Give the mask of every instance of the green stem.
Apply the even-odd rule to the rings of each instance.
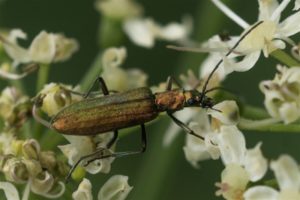
[[[270,116],[266,111],[265,109],[249,105],[245,105],[243,106],[242,107],[242,116],[245,118],[258,120],[256,119],[262,119],[269,118]]]
[[[261,120],[254,120],[244,119],[242,118],[239,123],[238,126],[240,129],[245,130],[257,131],[264,132],[274,132],[281,133],[285,132],[292,133],[299,133],[300,131],[300,124],[286,124],[276,123],[280,121],[277,119],[272,119],[272,118]]]
[[[50,65],[46,64],[42,64],[44,65],[41,65],[38,72],[37,85],[36,92],[38,93],[43,87],[47,82],[48,80]],[[33,134],[36,139],[39,139],[41,135],[42,129],[42,125],[40,123],[36,123],[35,122],[33,131],[34,130]]]
[[[92,83],[99,75],[102,69],[102,52],[99,52],[91,66],[86,74],[85,74],[80,83],[81,87],[82,90],[84,91],[88,90]]]
[[[46,64],[42,64],[44,65],[41,65],[39,69],[38,74],[37,86],[36,91],[39,92],[47,82],[48,80],[50,65]]]
[[[271,56],[279,61],[283,64],[288,66],[289,67],[296,66],[300,66],[300,63],[288,54],[282,50],[279,49],[271,53]]]

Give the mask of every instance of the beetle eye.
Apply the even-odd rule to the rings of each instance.
[[[195,101],[193,98],[189,98],[191,99],[188,99],[187,103],[190,105],[192,105],[196,102]]]

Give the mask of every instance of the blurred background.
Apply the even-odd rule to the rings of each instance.
[[[112,165],[112,170],[108,175],[100,174],[88,176],[92,181],[95,195],[106,180],[115,173],[129,176],[129,184],[134,187],[127,200],[171,200],[221,199],[214,195],[217,188],[213,185],[220,180],[220,175],[224,165],[219,161],[205,161],[200,163],[201,169],[195,169],[186,161],[182,148],[184,144],[185,135],[184,131],[168,148],[162,148],[162,139],[170,121],[166,116],[162,116],[156,122],[146,126],[148,137],[148,146],[146,154],[117,159]],[[63,33],[68,37],[76,38],[80,44],[80,50],[66,62],[55,64],[51,67],[49,82],[61,82],[75,85],[82,79],[82,75],[88,70],[98,53],[104,49],[99,44],[99,29],[101,21],[100,15],[94,6],[95,2],[90,0],[83,1],[65,0],[2,0],[0,6],[0,27],[4,29],[20,28],[28,34],[28,43],[23,42],[24,46],[28,46],[34,37],[42,30]],[[240,34],[243,30],[222,14],[210,1],[190,0],[141,0],[136,2],[143,4],[145,16],[151,17],[161,24],[166,24],[172,21],[180,21],[183,15],[192,15],[194,26],[193,39],[199,42],[204,41],[215,34],[227,31],[232,35]],[[156,42],[155,47],[151,49],[146,49],[135,45],[125,36],[119,46],[126,46],[128,55],[123,68],[140,68],[148,74],[148,84],[152,85],[165,81],[168,76],[172,75],[177,77],[191,68],[198,75],[199,65],[206,55],[186,52],[178,52],[166,48],[167,42]],[[275,71],[275,63],[273,58],[269,59],[261,59],[253,69],[245,73],[234,73],[228,77],[224,83],[225,87],[234,90],[245,99],[248,104],[263,107],[263,96],[257,87],[260,80],[273,79]],[[259,141],[263,142],[263,152],[268,159],[276,159],[280,154],[285,153],[291,154],[295,159],[300,160],[299,151],[300,135],[282,133],[244,132],[247,140],[247,146],[252,147]],[[256,21],[258,10],[257,1],[226,0],[225,3],[250,24]],[[136,132],[124,137],[118,141],[118,150],[136,149],[140,147],[140,138],[139,129]],[[29,94],[34,95],[37,74],[35,73],[25,78],[26,88]],[[9,84],[5,81],[0,79],[0,90]],[[68,188],[77,188],[77,183],[71,183]],[[65,144],[66,140],[60,143]]]

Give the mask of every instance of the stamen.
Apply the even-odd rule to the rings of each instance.
[[[230,48],[222,48],[224,49],[217,47],[219,48],[208,48],[198,47],[200,48],[194,47],[193,49],[193,47],[177,46],[171,45],[167,45],[166,48],[167,48],[179,51],[190,52],[200,53],[215,52],[220,52],[220,50],[221,50],[225,51],[229,49]]]
[[[231,10],[224,4],[219,0],[211,0],[225,15],[231,19],[240,26],[244,29],[248,28],[250,25],[245,21],[241,18],[235,13]]]

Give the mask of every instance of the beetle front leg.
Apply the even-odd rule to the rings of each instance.
[[[166,85],[166,90],[168,91],[172,90],[172,86],[173,82],[180,88],[182,88],[181,84],[174,78],[174,77],[170,76],[167,78]]]
[[[205,138],[197,134],[185,124],[178,119],[175,116],[174,117],[172,113],[168,112],[167,113],[174,122],[179,126],[187,132],[185,133],[187,133],[196,137],[203,140],[204,142]]]

